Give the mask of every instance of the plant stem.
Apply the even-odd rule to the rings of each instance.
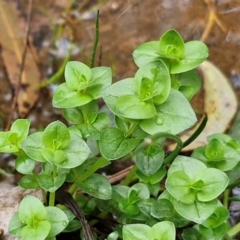
[[[228,208],[228,203],[229,199],[228,201],[229,197],[229,189],[226,189],[224,192],[223,201],[223,205],[227,210]]]
[[[55,204],[55,192],[50,192],[49,199],[49,206],[54,206]],[[53,179],[56,177],[57,173],[57,168],[54,164],[53,166],[53,170],[52,175],[53,175]]]
[[[121,185],[123,185],[127,186],[134,180],[136,171],[137,169],[136,165],[134,165],[131,169],[126,177],[121,183]]]
[[[240,233],[240,223],[237,224],[230,229],[228,230],[227,234],[231,237],[232,237],[238,233],[239,231]]]
[[[80,176],[78,176],[75,182],[78,181],[76,182],[81,182],[87,179],[88,178],[95,172],[99,169],[108,164],[109,164],[109,161],[106,159],[102,157],[100,158],[86,171]],[[68,191],[72,196],[73,194],[76,190],[77,188],[77,186],[74,182]]]
[[[231,189],[240,185],[240,180],[237,181],[232,183],[227,186],[227,189]]]
[[[99,11],[98,9],[95,25],[96,28],[95,33],[95,38],[94,45],[92,50],[91,59],[90,68],[93,68],[94,66],[95,55],[98,43],[99,37]]]
[[[139,123],[137,122],[132,122],[128,130],[125,134],[125,138],[129,137],[132,133]]]

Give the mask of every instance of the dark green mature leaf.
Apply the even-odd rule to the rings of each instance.
[[[140,139],[126,138],[125,137],[123,132],[116,128],[107,128],[106,130],[102,132],[99,142],[99,146],[101,154],[107,159],[110,160],[114,160],[120,158],[124,156],[133,150],[141,141]]]
[[[38,175],[37,180],[41,188],[49,192],[54,192],[61,187],[63,183],[64,183],[66,178],[66,174],[60,174],[54,177],[55,176],[44,174],[40,174],[42,175]]]
[[[178,90],[189,100],[191,100],[194,95],[200,90],[201,86],[201,81],[199,76],[195,69],[191,70],[183,73],[180,73],[178,76],[179,88]]]
[[[138,152],[135,158],[135,161],[138,168],[142,173],[148,176],[149,176],[155,173],[162,165],[164,158],[164,151],[161,149],[156,149],[156,152],[152,154],[151,153],[140,151],[142,152]]]
[[[200,233],[197,229],[193,228],[186,228],[188,229],[184,229],[182,235],[183,239],[186,240],[206,240]]]
[[[197,120],[194,112],[191,106],[185,97],[178,90],[172,89],[169,96],[165,102],[157,107],[157,116],[153,118],[140,121],[140,127],[145,131],[150,134],[155,134],[161,132],[169,132],[173,134],[177,134],[191,127]]]
[[[39,187],[39,185],[37,181],[35,176],[33,175],[24,175],[20,180],[18,183],[20,187],[24,188],[25,189],[35,189]]]
[[[88,178],[82,182],[78,181],[75,182],[76,185],[85,192],[94,197],[104,200],[110,199],[112,195],[112,189],[111,185],[107,179],[107,178],[102,175],[94,173]]]

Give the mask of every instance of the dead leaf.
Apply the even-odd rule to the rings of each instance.
[[[4,1],[0,1],[0,32],[5,34],[1,34],[0,41],[2,57],[8,74],[9,79],[14,89],[18,83],[20,72],[20,67],[22,59],[22,55],[25,45],[25,35],[22,26],[24,26],[22,18],[19,17],[16,11],[11,4]],[[25,62],[24,70],[23,70],[19,94],[18,95],[18,108],[19,116],[23,118],[28,114],[29,110],[33,107],[37,100],[39,95],[39,85],[41,76],[38,68],[36,64],[28,46]]]
[[[229,125],[236,113],[238,105],[236,97],[234,92],[229,83],[227,79],[219,69],[213,64],[208,61],[206,61],[200,65],[203,76],[204,103],[204,111],[208,116],[208,121],[206,126],[203,132],[199,135],[197,139],[183,149],[183,151],[193,151],[196,147],[206,145],[208,136],[215,133],[223,133],[228,129]],[[196,124],[193,128],[188,131],[181,136],[180,137],[183,141],[187,140],[197,128],[200,124]],[[175,147],[170,146],[170,151]]]

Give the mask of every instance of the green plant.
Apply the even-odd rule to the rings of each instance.
[[[108,240],[122,239],[127,240],[147,239],[152,240],[173,240],[181,235],[184,240],[199,239],[229,239],[240,231],[240,226],[230,227],[227,220],[229,215],[228,207],[228,189],[238,184],[239,170],[240,143],[225,134],[216,134],[209,137],[209,142],[207,146],[197,148],[190,157],[180,155],[181,150],[198,136],[206,123],[206,118],[198,129],[186,142],[182,142],[178,134],[193,126],[197,119],[189,101],[200,88],[201,84],[195,68],[208,57],[208,48],[199,41],[184,42],[180,35],[174,30],[169,30],[163,34],[159,41],[154,41],[142,44],[133,53],[134,60],[139,68],[134,77],[111,84],[112,76],[111,69],[107,67],[90,68],[83,63],[72,61],[67,64],[65,70],[65,82],[59,85],[53,97],[53,107],[62,108],[64,117],[70,124],[66,125],[59,121],[50,123],[45,129],[28,135],[29,121],[25,119],[16,120],[9,132],[0,132],[0,151],[16,154],[16,170],[24,175],[18,184],[24,189],[42,188],[45,200],[44,205],[34,197],[27,196],[21,202],[18,211],[13,217],[9,225],[9,234],[24,239],[54,239],[59,232],[71,232],[80,229],[80,239],[96,239],[101,234]],[[124,180],[119,184],[112,186],[107,177],[97,172],[115,160],[123,160],[133,158],[134,165]],[[111,223],[106,232],[93,231],[101,221],[108,221],[110,217]],[[168,138],[177,143],[176,148],[170,153],[165,152],[165,143]],[[105,110],[100,108],[97,101],[101,96],[106,104]],[[35,163],[40,163],[41,169],[38,173],[35,169]],[[66,192],[60,189],[65,183],[69,187]],[[86,221],[85,217],[89,219],[89,225]]]

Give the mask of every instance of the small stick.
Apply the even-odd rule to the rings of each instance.
[[[14,90],[14,97],[12,102],[10,116],[9,116],[5,130],[6,131],[10,130],[11,122],[13,118],[14,111],[17,105],[17,102],[20,89],[21,81],[24,68],[25,64],[26,54],[27,52],[28,38],[30,30],[30,24],[32,13],[32,4],[33,0],[29,0],[28,16],[27,23],[27,29],[25,41],[25,45],[24,50],[22,56],[22,60],[20,66],[20,72],[17,84],[15,89]]]

